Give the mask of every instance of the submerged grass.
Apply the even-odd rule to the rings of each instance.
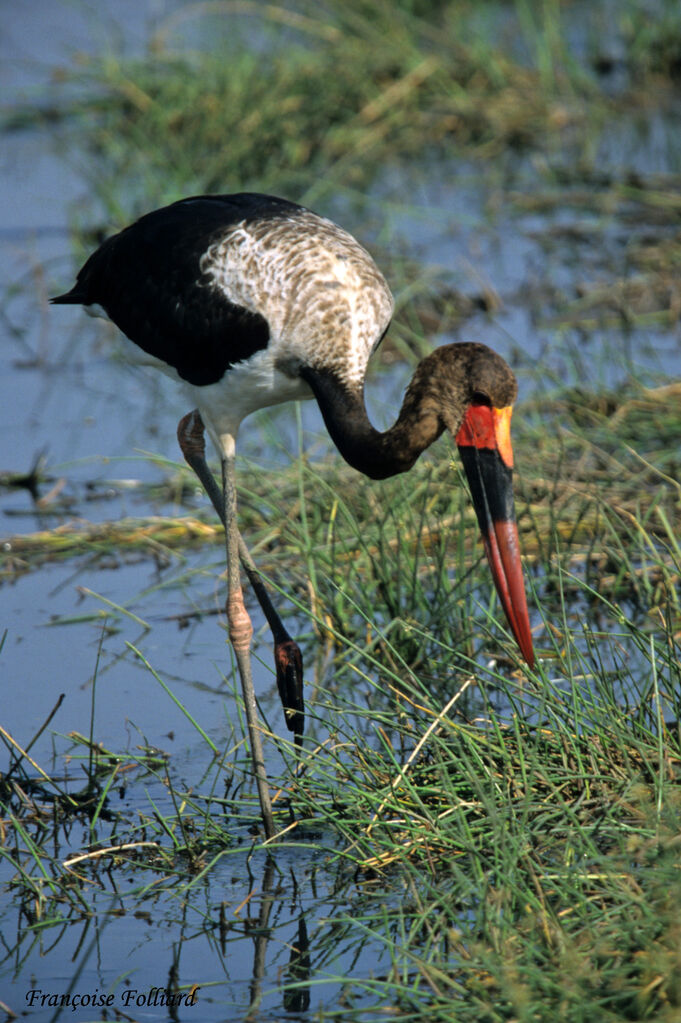
[[[19,966],[30,941],[133,912],[175,924],[191,913],[196,937],[226,955],[234,935],[257,945],[250,1019],[260,1003],[266,945],[272,938],[267,905],[290,898],[285,856],[316,863],[345,900],[306,926],[303,913],[278,981],[287,1011],[305,1013],[319,984],[337,984],[336,1003],[315,1002],[314,1019],[505,1021],[678,1020],[681,1008],[679,845],[681,804],[681,541],[679,536],[681,393],[674,379],[639,379],[626,355],[632,330],[649,321],[668,328],[678,322],[679,179],[601,174],[591,130],[629,103],[649,104],[675,70],[674,48],[681,34],[677,5],[665,4],[663,35],[635,3],[617,6],[629,83],[604,93],[606,8],[595,4],[593,40],[578,61],[561,30],[565,9],[560,5],[353,2],[278,6],[245,2],[185,5],[159,28],[151,55],[137,63],[109,56],[65,71],[65,95],[54,120],[63,141],[75,139],[108,226],[186,192],[258,188],[349,207],[386,162],[456,144],[471,160],[531,153],[538,168],[530,186],[505,196],[516,217],[556,208],[589,213],[577,232],[589,252],[612,225],[628,239],[613,270],[622,287],[587,271],[571,292],[542,295],[534,312],[552,332],[553,347],[541,369],[520,354],[515,361],[533,391],[514,416],[518,511],[539,661],[531,673],[520,663],[487,581],[474,520],[442,442],[403,479],[370,484],[334,460],[301,458],[271,474],[252,462],[241,465],[241,525],[269,582],[292,602],[308,668],[309,735],[299,765],[289,742],[268,733],[282,760],[272,784],[279,833],[259,882],[251,874],[262,845],[241,720],[218,746],[207,723],[185,706],[142,648],[129,647],[167,700],[183,711],[196,739],[188,769],[143,736],[134,751],[104,750],[94,735],[55,740],[59,758],[47,767],[3,731],[9,767],[0,780],[3,871],[19,936],[2,938]],[[187,513],[86,526],[72,519],[51,530],[6,537],[0,578],[5,582],[58,558],[152,557],[176,583],[189,575],[178,553],[190,544],[222,544],[212,516],[195,505],[183,468],[174,466],[166,489]],[[413,355],[468,316],[497,308],[492,293],[463,296],[435,273],[397,256],[392,267],[402,309],[390,358]],[[44,515],[76,510],[38,464],[29,474],[8,473],[1,484],[51,490],[41,504]],[[599,380],[585,335],[597,330],[620,346],[616,380]],[[116,604],[101,598],[102,638],[143,601]],[[243,884],[238,895],[225,895],[219,870],[226,860]],[[565,237],[559,221],[544,233],[547,254]],[[387,242],[379,212],[363,231]],[[509,18],[523,30],[510,45],[504,31]],[[134,810],[113,796],[134,791]],[[653,226],[629,240],[629,224]],[[245,915],[262,890],[260,914]],[[605,244],[596,267],[610,262]],[[350,949],[351,969],[337,965]],[[135,624],[151,629],[143,610]]]
[[[599,165],[592,144],[593,131],[634,103],[646,106],[663,85],[658,73],[661,35],[636,29],[646,15],[637,1],[618,6],[615,25],[607,5],[595,5],[576,45],[565,28],[566,10],[559,2],[500,6],[451,1],[425,5],[391,0],[285,4],[227,1],[184,5],[161,22],[143,59],[124,59],[112,52],[99,61],[77,54],[73,66],[60,69],[48,102],[6,116],[6,128],[18,128],[45,118],[70,148],[76,138],[80,172],[88,174],[92,194],[110,225],[185,194],[242,189],[272,191],[328,206],[343,196],[355,202],[387,162],[427,152],[433,158],[452,147],[506,164],[513,153],[571,154],[566,166],[588,173]],[[603,90],[602,34],[618,40],[628,74],[625,88]],[[667,5],[664,36],[670,55],[681,36],[681,20],[674,5]],[[93,215],[81,205],[76,214],[81,221]]]
[[[278,835],[271,856],[326,854],[328,873],[354,877],[355,893],[313,932],[317,969],[291,970],[282,981],[289,999],[307,999],[323,976],[332,984],[340,934],[348,947],[385,950],[390,967],[370,978],[361,970],[344,977],[343,1019],[367,1020],[391,1007],[397,1018],[486,1021],[679,1018],[679,816],[681,812],[681,554],[676,527],[680,488],[666,470],[668,449],[654,413],[659,393],[635,399],[579,393],[570,385],[537,420],[531,407],[516,422],[516,456],[524,481],[518,509],[530,578],[538,666],[528,674],[499,621],[477,553],[476,528],[467,509],[453,508],[450,466],[425,461],[409,480],[380,485],[357,481],[336,461],[321,465],[303,462],[278,471],[277,508],[285,500],[292,513],[276,538],[267,489],[254,471],[243,489],[244,525],[273,584],[291,597],[310,624],[305,658],[311,669],[307,744],[299,766],[289,743],[272,735],[285,764],[273,787]],[[172,759],[145,744],[138,753],[118,754],[75,735],[71,762],[82,748],[89,764],[85,790],[33,770],[19,757],[2,784],[3,820],[12,842],[3,853],[20,919],[36,931],[101,915],[101,890],[114,892],[118,913],[162,898],[193,903],[226,856],[242,871],[258,841],[259,817],[239,727],[220,751],[194,718],[203,751],[201,771],[188,785],[175,774]],[[116,810],[110,796],[122,781],[147,793],[134,818]],[[206,933],[230,932],[214,904],[205,919]],[[72,843],[69,834],[76,822],[89,822],[91,844]],[[681,429],[677,406],[671,404],[662,419],[671,436]],[[148,665],[165,696],[182,706],[165,681]],[[631,416],[639,451],[630,448],[626,419]],[[124,878],[134,879],[130,892],[119,892]]]
[[[200,60],[183,42],[183,29],[195,22],[191,6],[180,11],[156,37],[155,57],[135,63],[110,58],[69,74],[85,98],[70,103],[68,121],[89,143],[94,191],[114,218],[122,211],[111,207],[113,180],[128,180],[124,220],[142,209],[129,201],[155,205],[191,191],[272,190],[318,202],[340,188],[364,188],[386,158],[419,153],[445,142],[486,145],[491,152],[535,138],[569,115],[555,112],[556,97],[537,89],[537,75],[486,47],[480,37],[467,46],[460,41],[459,17],[453,5],[444,5],[434,21],[419,18],[404,5],[383,2],[369,5],[310,5],[300,17],[272,5],[240,4],[202,5]],[[280,34],[281,21],[289,21],[289,32]]]

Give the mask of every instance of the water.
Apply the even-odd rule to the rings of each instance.
[[[351,976],[355,1008],[370,1000],[370,976],[390,969],[386,949],[352,921],[392,907],[394,898],[357,879],[312,844],[278,852],[274,864],[261,853],[251,857],[248,828],[235,826],[235,845],[189,891],[141,866],[126,874],[126,892],[118,891],[104,869],[87,892],[91,914],[72,912],[66,929],[27,927],[18,902],[10,899],[0,919],[5,954],[0,967],[2,1001],[39,1023],[54,1018],[55,1008],[43,994],[114,992],[114,1007],[152,1019],[168,1017],[162,1007],[138,1004],[124,993],[165,987],[172,979],[200,984],[201,1018],[266,1020],[302,1019],[325,1006],[337,1006]],[[64,703],[30,755],[61,770],[71,733],[90,734],[109,750],[124,752],[151,745],[169,753],[175,774],[198,786],[206,766],[206,744],[127,644],[137,647],[219,749],[228,748],[237,714],[220,605],[224,597],[220,547],[151,558],[122,551],[102,559],[97,553],[12,576],[0,586],[0,620],[7,634],[0,658],[4,681],[3,728],[25,746],[63,693]],[[88,192],[75,155],[56,156],[49,131],[29,130],[5,135],[0,156],[1,288],[7,299],[0,321],[0,431],[5,440],[0,468],[24,473],[43,452],[53,481],[72,502],[63,514],[93,521],[187,511],[168,494],[151,501],[147,490],[120,481],[165,482],[168,468],[138,454],[141,450],[178,463],[175,423],[186,410],[170,380],[129,369],[109,356],[115,334],[73,308],[48,309],[45,298],[69,286],[73,270],[68,229],[70,211]],[[581,212],[582,235],[561,236],[560,227],[574,225],[574,209],[495,214],[489,198],[501,186],[532,196],[538,178],[531,164],[521,159],[503,170],[455,161],[427,175],[422,167],[388,167],[373,196],[392,205],[392,234],[405,237],[431,264],[447,267],[456,286],[468,294],[490,286],[504,301],[492,316],[475,315],[450,339],[485,340],[515,364],[525,398],[537,387],[537,359],[559,378],[565,372],[571,344],[555,346],[553,289],[576,288],[585,261],[594,261],[605,282],[616,277],[625,259],[626,223],[614,217],[605,231],[598,207]],[[73,51],[139,53],[162,17],[181,5],[116,1],[109,14],[103,6],[26,1],[5,10],[0,59],[3,102],[34,100],[57,64],[70,62]],[[603,171],[628,165],[646,171],[679,173],[678,154],[666,120],[656,116],[645,123],[620,121],[601,142]],[[298,453],[297,421],[290,410],[274,410],[244,436],[242,453],[272,468]],[[679,369],[679,331],[653,327],[629,332],[629,371],[647,380]],[[584,338],[568,326],[574,359],[599,349],[600,360],[588,362],[604,383],[615,385],[622,370],[622,331],[605,327]],[[51,527],[56,519],[38,515],[27,490],[2,490],[3,536]],[[256,686],[273,730],[284,735],[271,665],[269,637],[257,613]],[[388,423],[408,374],[400,368],[371,375],[369,403],[377,425]],[[164,785],[151,775],[142,786],[130,785],[115,810],[128,818],[164,796]],[[113,835],[103,824],[94,837],[86,824],[59,836],[61,856]],[[322,426],[314,404],[302,411],[302,444],[324,450]],[[178,618],[194,607],[212,612],[183,627]],[[68,765],[73,785],[82,772],[78,758]],[[284,993],[287,977],[299,980],[298,994]],[[85,1007],[70,1014],[76,1021],[93,1017]],[[280,771],[280,756],[271,749],[271,770]],[[588,230],[600,228],[597,253]]]
[[[363,885],[329,871],[319,854],[277,853],[276,862],[261,854],[248,860],[242,852],[228,852],[211,871],[210,884],[200,884],[188,895],[173,885],[139,898],[135,915],[125,912],[126,899],[108,888],[105,876],[91,903],[97,915],[91,920],[74,921],[47,960],[62,959],[63,967],[48,978],[44,972],[28,982],[22,1003],[12,1002],[15,1011],[25,1009],[32,1019],[52,1019],[55,1009],[41,1003],[45,994],[67,992],[72,975],[79,971],[71,996],[94,996],[114,994],[109,1005],[139,1018],[168,1018],[156,989],[170,988],[173,978],[180,978],[186,992],[198,984],[196,1011],[202,1019],[244,1019],[251,1009],[256,1020],[302,1019],[339,999],[349,975],[359,982],[355,1005],[362,1007],[361,983],[376,970],[389,970],[389,957],[373,946],[369,937],[360,937],[351,922],[364,914],[366,901],[389,908],[389,901],[369,881]],[[92,1013],[81,1007],[67,1009],[67,1019],[93,1019]],[[129,880],[137,889],[150,881],[149,877],[132,871]],[[30,934],[23,945],[13,950],[17,962],[26,955]]]

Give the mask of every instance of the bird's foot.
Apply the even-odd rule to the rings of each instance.
[[[296,744],[300,745],[304,728],[303,663],[299,645],[290,637],[275,643],[274,652],[277,685],[280,697],[285,713],[285,719],[288,729],[294,733]]]

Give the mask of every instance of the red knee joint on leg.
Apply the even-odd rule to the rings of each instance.
[[[182,418],[178,424],[177,433],[179,445],[185,458],[189,463],[192,457],[205,458],[205,450],[204,423],[198,410],[194,410]]]
[[[242,591],[240,587],[229,595],[227,603],[227,612],[230,640],[235,650],[245,651],[249,649],[253,632],[252,623],[244,604]]]

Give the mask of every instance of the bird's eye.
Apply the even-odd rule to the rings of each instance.
[[[474,391],[472,397],[472,404],[477,405],[481,405],[489,407],[491,406],[491,400],[489,396],[483,392],[479,391]]]

